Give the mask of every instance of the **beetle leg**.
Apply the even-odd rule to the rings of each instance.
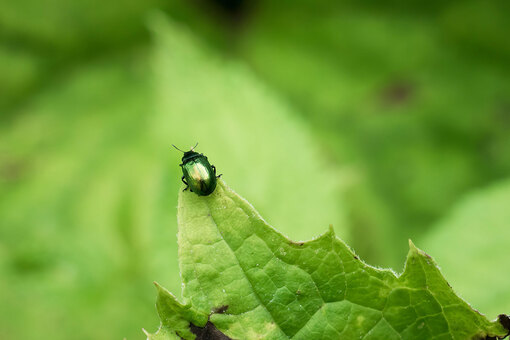
[[[214,176],[215,174],[216,178],[219,178],[223,175],[221,174],[216,176],[216,169],[214,165],[211,165],[211,166],[214,171]]]
[[[181,179],[184,184],[186,184],[186,188],[183,189],[183,191],[185,191],[189,188],[189,184],[185,181],[185,176],[182,176]]]

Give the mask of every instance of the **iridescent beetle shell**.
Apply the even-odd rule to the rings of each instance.
[[[210,164],[206,156],[196,152],[192,148],[190,151],[184,152],[182,159],[182,164],[180,164],[183,172],[182,180],[187,186],[184,190],[188,189],[200,196],[207,196],[214,192],[217,184],[216,168]]]

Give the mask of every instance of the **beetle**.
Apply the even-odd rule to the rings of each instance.
[[[207,157],[200,153],[194,151],[198,143],[188,151],[181,150],[172,144],[173,147],[184,153],[180,166],[182,169],[183,175],[181,179],[186,186],[184,190],[190,189],[190,191],[200,196],[207,196],[214,192],[217,184],[217,180],[221,175],[216,176],[216,170],[215,166],[210,164]]]

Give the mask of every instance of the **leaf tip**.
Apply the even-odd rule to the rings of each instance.
[[[410,250],[412,250],[416,251],[417,249],[415,245],[414,244],[411,239],[408,239],[408,242]]]
[[[328,232],[334,237],[335,235],[334,229],[332,224],[329,224]]]
[[[406,261],[406,268],[407,266],[407,265],[411,259],[416,258],[420,256],[420,251],[412,241],[413,240],[409,239],[408,238],[409,250]]]
[[[165,288],[160,285],[160,284],[155,281],[153,281],[154,286],[155,285],[157,292],[158,297],[163,296],[161,295],[166,295],[167,292]]]
[[[416,256],[420,254],[420,249],[416,247],[416,246],[411,239],[408,240],[409,248],[409,256]]]
[[[413,243],[411,239],[409,239],[409,242],[410,254],[415,255],[420,255],[428,259],[432,259],[432,257],[428,254],[422,250],[416,247],[414,243]]]

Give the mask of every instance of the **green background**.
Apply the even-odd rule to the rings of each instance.
[[[142,326],[153,332],[159,323],[154,307],[155,295],[152,280],[174,292],[180,291],[176,238],[176,209],[180,178],[180,153],[170,147],[171,143],[185,149],[199,142],[198,151],[205,153],[231,187],[255,206],[266,220],[294,240],[309,239],[324,232],[329,224],[368,263],[401,272],[409,240],[434,257],[457,293],[492,320],[500,313],[510,313],[510,273],[507,252],[510,235],[510,109],[510,6],[504,1],[365,2],[287,1],[120,1],[111,4],[90,0],[68,2],[23,0],[0,2],[0,339],[143,339]]]

